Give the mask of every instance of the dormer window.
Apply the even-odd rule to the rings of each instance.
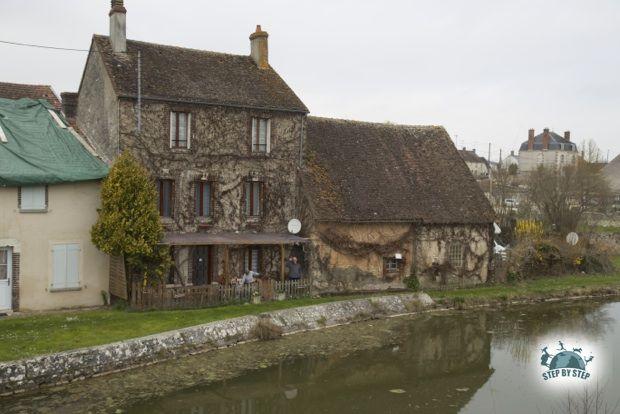
[[[270,140],[271,120],[267,118],[252,118],[252,153],[263,153],[265,154],[270,152]]]
[[[191,114],[187,112],[172,111],[170,114],[170,148],[190,148],[190,128]]]

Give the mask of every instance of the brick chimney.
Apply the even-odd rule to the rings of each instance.
[[[510,153],[511,156],[514,156],[514,150],[511,150]]]
[[[127,51],[126,42],[126,11],[123,0],[111,0],[111,9],[109,13],[110,25],[109,37],[113,52],[118,53],[123,53]]]
[[[550,139],[549,128],[545,128],[543,132],[542,142],[543,150],[548,150],[549,148]]]
[[[249,38],[251,42],[251,56],[252,58],[260,69],[265,69],[269,68],[268,57],[268,33],[262,30],[260,25],[257,25],[255,32],[251,34]]]
[[[528,151],[529,151],[533,150],[534,146],[535,129],[529,129],[528,134],[528,148],[527,146]]]
[[[77,111],[78,94],[74,92],[61,92],[62,106],[62,111],[69,122],[72,123],[75,119]]]
[[[570,131],[565,131],[564,134],[564,138],[565,140],[570,142]]]

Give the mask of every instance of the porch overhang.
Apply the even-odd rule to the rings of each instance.
[[[173,246],[218,245],[288,245],[309,242],[309,239],[290,234],[280,233],[237,233],[233,232],[213,233],[180,233],[173,232],[166,233],[161,244]]]

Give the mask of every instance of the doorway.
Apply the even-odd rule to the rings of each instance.
[[[8,247],[0,247],[0,311],[12,309],[12,249]]]
[[[193,248],[192,261],[192,281],[193,285],[203,285],[212,283],[212,261],[212,246],[196,246]]]

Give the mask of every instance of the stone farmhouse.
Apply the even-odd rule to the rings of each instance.
[[[194,284],[223,283],[231,276],[238,277],[248,269],[273,277],[283,277],[284,260],[294,245],[303,243],[304,239],[287,233],[287,222],[298,215],[297,186],[307,108],[268,62],[268,34],[259,27],[250,36],[251,55],[233,55],[133,41],[125,38],[125,9],[122,1],[114,1],[110,14],[111,36],[94,36],[78,94],[77,124],[106,159],[113,160],[121,151],[131,151],[147,168],[157,181],[160,214],[167,233],[163,242],[171,246],[176,266],[169,279],[169,283]]]
[[[302,191],[305,195],[304,221],[308,223],[307,234],[312,242],[309,250],[311,254],[310,271],[314,286],[320,291],[373,290],[403,287],[403,278],[416,275],[423,286],[460,285],[486,282],[491,257],[493,210],[443,127],[395,125],[309,117],[307,133],[307,167],[303,177]]]
[[[284,261],[290,254],[299,258],[304,267],[303,277],[311,279],[318,291],[330,291],[402,288],[405,276],[417,275],[426,285],[485,282],[491,255],[492,210],[443,127],[394,126],[308,117],[308,109],[268,62],[268,34],[259,27],[250,36],[250,55],[235,55],[162,45],[126,39],[126,11],[122,0],[112,0],[109,36],[94,35],[77,97],[67,94],[75,108],[75,121],[102,157],[111,163],[122,151],[130,151],[145,165],[157,182],[159,211],[167,233],[162,243],[170,246],[175,265],[167,281],[171,285],[201,285],[226,282],[250,269],[270,278],[285,278]],[[297,236],[286,231],[291,218],[302,218],[303,227]]]

